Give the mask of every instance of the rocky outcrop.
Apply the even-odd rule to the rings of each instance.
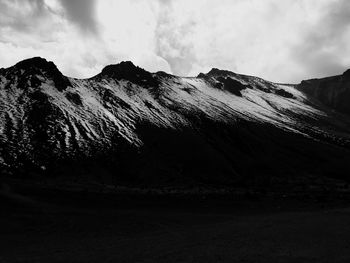
[[[303,81],[298,85],[298,89],[304,92],[313,98],[330,107],[343,113],[350,114],[350,75],[349,70],[338,76],[337,76],[320,79],[312,79]]]
[[[53,81],[55,87],[60,91],[64,90],[71,85],[69,80],[59,71],[54,63],[50,62],[45,59],[39,57],[35,57],[30,59],[24,60],[9,68],[3,71],[2,75],[6,76],[8,81],[6,84],[7,87],[15,83],[16,81],[16,86],[23,89],[29,87],[33,88],[38,87],[42,83],[41,78],[42,77]]]
[[[118,80],[127,80],[135,84],[150,87],[157,87],[159,84],[152,74],[139,67],[134,65],[132,62],[128,61],[124,61],[120,63],[113,65],[109,65],[104,68],[100,74],[101,77],[103,78],[109,77]]]

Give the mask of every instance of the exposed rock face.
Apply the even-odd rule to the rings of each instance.
[[[298,86],[277,84],[255,77],[214,69],[207,74],[201,73],[197,78],[182,78],[162,72],[150,73],[128,62],[107,66],[96,76],[89,79],[74,79],[63,76],[53,63],[40,58],[35,58],[20,62],[14,66],[0,71],[0,169],[14,175],[29,177],[35,175],[113,184],[156,186],[165,185],[178,186],[199,184],[232,186],[285,184],[291,181],[306,182],[320,177],[348,179],[350,156],[350,119],[334,110],[347,110],[342,98],[334,99],[332,94],[345,94],[347,74],[331,79],[342,84],[340,90],[333,91],[337,86],[331,82],[331,88],[319,81],[305,82]],[[314,103],[315,96],[326,105]]]
[[[347,114],[350,114],[350,71],[348,70],[342,75],[320,79],[313,79],[302,81],[298,86],[298,88],[310,96],[318,100],[322,103],[334,109]]]
[[[241,91],[242,90],[243,90],[247,87],[240,82],[229,77],[223,78],[225,77],[220,77],[218,78],[219,82],[215,85],[222,87],[221,88],[234,94],[238,96],[242,96]]]
[[[24,60],[18,63],[14,66],[4,71],[2,74],[9,77],[13,81],[9,81],[7,85],[11,85],[15,81],[19,82],[17,84],[20,88],[31,87],[36,87],[40,86],[41,82],[38,76],[43,76],[47,77],[52,80],[56,88],[60,91],[65,90],[70,84],[68,78],[64,76],[57,68],[53,62],[49,62],[42,58],[38,57],[35,57],[30,59]],[[19,78],[14,81],[14,77]]]
[[[152,75],[152,74],[139,67],[135,66],[132,62],[128,61],[124,61],[118,64],[106,66],[102,71],[100,75],[105,78],[108,77],[113,78],[117,80],[127,80],[135,84],[140,85],[151,87],[157,87],[159,84],[156,80]]]

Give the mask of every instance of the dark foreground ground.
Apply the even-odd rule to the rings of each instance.
[[[20,193],[7,189],[2,189],[0,197],[1,212],[0,223],[0,262],[175,262],[333,262],[350,262],[350,201],[306,196],[297,197],[246,197],[242,198],[228,197],[178,197],[174,198],[160,197],[120,197],[104,195],[45,191],[34,194]]]

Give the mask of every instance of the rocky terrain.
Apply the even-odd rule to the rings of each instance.
[[[302,81],[299,85],[277,84],[259,78],[216,69],[196,77],[177,77],[164,72],[150,73],[129,62],[106,66],[99,74],[88,79],[77,79],[64,76],[53,63],[37,57],[22,61],[9,68],[0,69],[0,165],[3,178],[19,178],[36,181],[45,178],[76,185],[97,184],[112,187],[123,185],[149,187],[190,187],[194,186],[239,188],[246,187],[300,191],[306,188],[347,188],[350,169],[350,79],[348,70],[342,75],[323,79]]]

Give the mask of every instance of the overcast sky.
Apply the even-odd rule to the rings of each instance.
[[[162,70],[176,75],[193,76],[201,72],[207,72],[214,67],[262,77],[269,80],[283,82],[298,82],[304,79],[338,74],[350,67],[350,0],[344,0],[0,0],[0,67],[8,67],[25,58],[36,56],[41,56],[53,61],[64,74],[73,77],[89,77],[100,72],[105,65],[118,63],[122,60],[131,60],[136,64],[152,72]]]

